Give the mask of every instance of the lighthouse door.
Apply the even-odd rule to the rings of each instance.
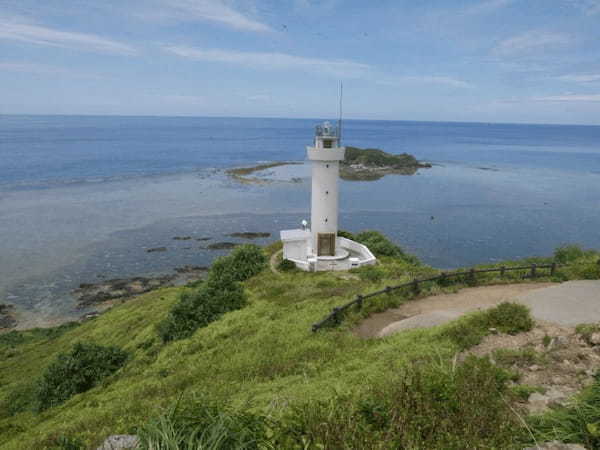
[[[318,233],[318,243],[317,256],[335,256],[335,241],[336,233]]]

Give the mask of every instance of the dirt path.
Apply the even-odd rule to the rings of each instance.
[[[281,249],[273,254],[270,259],[270,268],[272,272],[279,275],[280,273],[278,269],[277,268],[277,259],[279,255],[283,253],[283,249]]]
[[[398,308],[388,310],[384,312],[375,314],[365,320],[354,330],[355,334],[363,338],[380,337],[396,331],[401,327],[405,329],[438,325],[458,317],[466,312],[487,308],[520,295],[531,290],[544,288],[555,285],[553,283],[523,283],[519,284],[497,285],[461,289],[458,293],[437,295],[405,303]]]

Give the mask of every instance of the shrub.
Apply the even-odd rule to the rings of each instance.
[[[357,269],[353,269],[353,272],[357,273],[361,280],[376,283],[380,281],[384,278],[384,271],[380,268],[376,266],[372,265],[367,265],[369,266],[364,266]]]
[[[294,408],[286,415],[277,431],[277,448],[394,448],[413,449],[514,448],[521,437],[520,423],[505,399],[507,378],[506,372],[492,365],[488,359],[471,357],[455,368],[440,364],[414,365],[398,380],[357,400],[345,397],[337,397],[330,401],[313,402]]]
[[[0,416],[12,416],[21,412],[34,410],[36,402],[36,387],[34,383],[30,382],[26,382],[25,384],[18,385],[12,388],[8,395],[6,397],[0,404]]]
[[[557,262],[561,264],[566,264],[574,261],[584,256],[585,256],[585,252],[580,246],[571,244],[572,245],[563,245],[557,248],[554,253],[554,257]]]
[[[84,450],[85,448],[83,442],[79,439],[62,435],[56,438],[52,438],[48,444],[49,446],[43,448],[48,448],[51,450]]]
[[[36,392],[37,408],[43,410],[60,404],[77,394],[89,390],[122,367],[128,358],[128,353],[117,347],[105,347],[94,344],[76,343],[70,352],[59,354],[55,360],[47,367],[38,383]]]
[[[294,262],[288,259],[284,259],[278,264],[278,269],[281,271],[287,272],[292,271],[296,269],[296,266]]]
[[[261,248],[252,244],[238,246],[231,254],[215,260],[210,269],[206,281],[193,290],[188,289],[181,294],[177,302],[172,308],[167,317],[158,325],[157,330],[163,342],[186,338],[192,335],[198,328],[203,327],[220,318],[224,313],[242,308],[248,302],[242,286],[238,283],[246,280],[262,271],[266,265],[267,259]]]
[[[495,328],[501,332],[511,334],[528,331],[532,329],[534,322],[530,315],[529,310],[525,305],[507,302],[503,302],[496,307],[490,309],[485,312],[488,328]]]
[[[247,244],[236,247],[229,255],[217,259],[213,263],[209,271],[209,278],[220,281],[227,284],[233,281],[242,282],[258,274],[266,267],[267,259],[263,251],[259,246],[252,244]]]
[[[419,260],[414,256],[406,253],[398,246],[394,244],[384,235],[376,231],[368,230],[360,233],[355,236],[355,240],[365,245],[373,252],[375,256],[387,256],[399,258],[410,264],[419,265]]]
[[[241,285],[235,281],[228,284],[221,284],[223,279],[210,279],[197,290],[186,290],[181,294],[177,303],[173,306],[166,319],[158,325],[158,333],[163,342],[181,339],[189,337],[199,328],[203,327],[220,318],[224,313],[242,308],[247,302],[247,298]]]
[[[595,262],[584,262],[582,263],[578,262],[567,267],[561,268],[560,272],[563,276],[564,280],[581,279],[596,279],[600,278],[600,264],[594,261]]]
[[[354,235],[350,232],[343,230],[338,230],[337,235],[339,237],[343,237],[351,240],[355,240],[355,239]]]
[[[493,308],[481,312],[477,312],[460,319],[451,324],[444,329],[442,334],[452,340],[462,351],[479,344],[483,338],[490,333],[490,329],[494,328],[503,333],[514,334],[525,331],[529,331],[533,327],[534,323],[526,306],[514,303],[504,302]]]

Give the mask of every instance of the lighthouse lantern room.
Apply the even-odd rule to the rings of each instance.
[[[309,271],[336,270],[346,270],[368,264],[374,264],[376,260],[367,247],[354,241],[338,236],[339,172],[340,161],[344,160],[345,148],[340,146],[340,128],[326,122],[316,127],[313,145],[307,147],[307,156],[311,166],[312,181],[311,188],[311,215],[310,230],[305,226],[301,229],[281,231],[281,238],[284,244],[283,257],[292,261],[301,269]]]

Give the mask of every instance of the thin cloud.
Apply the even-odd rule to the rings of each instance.
[[[430,84],[447,86],[457,88],[469,88],[473,87],[470,83],[452,77],[444,76],[420,75],[411,75],[409,76],[388,76],[380,78],[376,82],[379,84],[391,86],[396,86],[408,84]]]
[[[98,74],[82,72],[68,68],[42,64],[25,62],[4,61],[0,61],[0,71],[6,71],[31,74],[36,75],[57,75],[76,78],[95,79],[101,80],[106,78]]]
[[[369,65],[347,60],[334,60],[302,57],[283,53],[259,52],[245,52],[216,49],[200,49],[182,46],[166,46],[163,50],[184,58],[200,61],[227,63],[268,70],[288,70],[292,69],[313,70],[339,77],[349,77],[354,78],[366,75],[372,69]]]
[[[579,8],[585,15],[592,16],[600,13],[600,0],[565,0],[569,3]]]
[[[30,63],[12,62],[0,62],[0,70],[6,71],[10,71],[26,73],[49,74],[64,74],[70,71],[63,69],[57,67],[37,64]]]
[[[566,74],[568,75],[557,76],[556,79],[567,82],[584,83],[589,83],[596,82],[600,81],[600,74]]]
[[[393,86],[409,83],[435,84],[462,88],[471,87],[467,82],[444,76],[395,76],[382,73],[370,65],[354,61],[338,59],[339,60],[312,58],[304,57],[282,53],[260,52],[245,52],[217,49],[201,49],[184,46],[164,46],[165,51],[183,58],[199,61],[223,63],[239,65],[264,70],[301,70],[328,75],[337,78],[363,78],[379,84]]]
[[[487,1],[482,1],[470,6],[465,9],[464,13],[468,15],[477,15],[490,14],[511,4],[516,0],[485,0]]]
[[[269,26],[259,21],[253,19],[228,5],[224,0],[159,0],[159,4],[163,6],[161,9],[140,14],[144,17],[154,20],[204,21],[216,23],[240,30],[244,31],[261,32],[266,32],[273,31]]]
[[[0,40],[8,40],[24,42],[37,45],[58,47],[104,53],[118,54],[123,55],[132,55],[137,53],[136,49],[128,45],[109,39],[98,36],[97,35],[63,31],[36,25],[0,19]]]
[[[160,97],[164,101],[169,103],[189,105],[204,105],[207,103],[206,98],[202,96],[186,95],[164,95]]]
[[[540,97],[536,97],[532,98],[533,101],[538,102],[600,102],[600,94],[566,94],[564,95],[546,96]]]
[[[493,50],[493,53],[499,56],[510,56],[521,55],[542,50],[544,51],[563,48],[568,46],[575,42],[575,39],[569,34],[557,32],[550,32],[535,30],[534,30],[515,36],[500,42]]]

